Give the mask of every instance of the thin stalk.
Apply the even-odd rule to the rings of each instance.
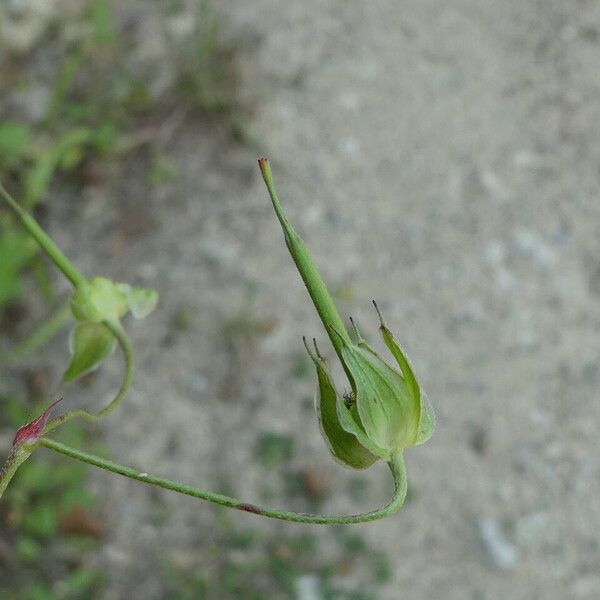
[[[58,453],[111,472],[145,483],[203,500],[219,505],[279,520],[311,524],[340,525],[367,522],[384,518],[392,514],[400,509],[406,497],[407,485],[406,473],[402,456],[398,454],[388,463],[394,479],[394,490],[392,498],[384,507],[370,512],[348,515],[317,515],[284,511],[243,502],[236,498],[219,494],[148,474],[126,466],[122,466],[94,455],[89,454],[47,438],[40,438],[39,444]]]
[[[17,202],[5,189],[0,182],[0,194],[10,206],[17,216],[23,226],[28,232],[37,242],[50,259],[62,272],[76,288],[86,283],[85,278],[67,257],[63,253],[54,242],[39,225]]]
[[[342,353],[342,346],[351,343],[349,335],[321,276],[317,267],[311,257],[303,240],[288,221],[276,191],[269,162],[266,158],[260,158],[258,163],[276,214],[284,233],[285,242],[324,326],[343,366]]]
[[[18,343],[12,350],[0,358],[0,363],[12,363],[20,361],[28,354],[42,346],[55,336],[69,321],[72,317],[69,302],[60,307],[53,313],[38,327],[26,338]]]
[[[113,400],[98,413],[93,413],[80,409],[70,411],[50,422],[44,429],[44,434],[51,432],[60,425],[74,418],[81,418],[90,422],[95,422],[114,411],[124,399],[128,391],[132,381],[134,365],[134,358],[131,343],[126,333],[118,321],[106,321],[104,323],[110,330],[116,338],[123,354],[125,361],[125,365],[122,383]]]
[[[20,466],[28,459],[31,454],[31,451],[23,448],[13,448],[11,452],[0,470],[0,498],[1,498]]]

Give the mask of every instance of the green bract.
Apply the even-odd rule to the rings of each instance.
[[[365,342],[355,327],[356,343],[349,343],[343,340],[341,358],[345,370],[349,375],[352,391],[343,397],[338,394],[324,360],[318,351],[309,353],[317,368],[318,388],[316,404],[322,432],[334,456],[349,467],[358,469],[369,467],[378,457],[388,461],[405,448],[426,442],[433,433],[435,421],[433,410],[419,386],[409,362],[400,346],[386,326],[379,311],[381,322],[380,330],[385,343],[398,363],[398,368],[391,367]]]
[[[371,466],[379,457],[369,450],[369,441],[363,431],[358,431],[356,435],[340,423],[349,411],[346,407],[343,400],[337,392],[331,375],[324,359],[319,352],[315,342],[315,353],[312,352],[304,339],[307,350],[317,369],[318,389],[315,399],[315,404],[321,430],[333,456],[346,465],[356,469],[361,469]],[[377,451],[378,449],[372,446],[371,450]],[[337,416],[340,411],[342,419]],[[352,420],[351,415],[347,418]]]
[[[111,331],[103,323],[79,323],[73,329],[70,336],[69,345],[72,356],[71,361],[63,376],[65,382],[73,380],[82,375],[97,368],[114,350],[116,343],[116,339]]]

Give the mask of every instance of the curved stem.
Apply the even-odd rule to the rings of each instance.
[[[47,438],[40,438],[39,444],[58,453],[114,473],[142,482],[227,507],[271,518],[287,521],[311,524],[351,524],[371,521],[381,519],[392,514],[400,509],[404,502],[407,490],[407,478],[402,454],[395,455],[388,464],[394,479],[394,493],[388,504],[381,508],[370,512],[348,515],[317,515],[284,511],[243,502],[235,498],[219,494],[151,475],[147,473],[138,471],[130,467],[119,465],[91,454],[86,453]]]
[[[50,259],[63,273],[71,282],[75,288],[82,285],[86,282],[84,277],[68,258],[64,254],[54,242],[39,225],[17,202],[5,189],[0,182],[0,194],[15,212],[21,223],[31,236],[35,239],[42,249]]]
[[[52,431],[62,424],[74,418],[81,418],[87,421],[94,422],[109,414],[116,409],[125,397],[128,391],[132,381],[134,364],[133,350],[129,339],[125,331],[119,321],[106,321],[104,323],[115,336],[119,344],[125,360],[125,366],[122,383],[113,400],[98,413],[91,413],[81,409],[72,410],[48,423],[44,430],[44,434],[48,433]]]
[[[7,353],[0,358],[0,363],[13,363],[18,361],[50,340],[63,328],[72,316],[69,302],[60,307],[53,313],[25,339],[16,344],[13,350]]]

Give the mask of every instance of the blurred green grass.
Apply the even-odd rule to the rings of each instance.
[[[39,40],[38,46],[51,44],[59,58],[51,74],[46,73],[49,63],[37,60],[37,53],[44,50],[35,47],[27,57],[11,58],[9,53],[0,58],[0,79],[4,78],[6,95],[16,90],[23,92],[35,82],[50,78],[50,90],[41,118],[33,119],[14,107],[5,111],[0,96],[0,179],[16,198],[39,218],[43,216],[43,204],[48,201],[50,188],[58,183],[78,192],[87,184],[104,175],[103,167],[134,154],[147,156],[147,183],[157,187],[177,177],[178,169],[166,156],[162,148],[162,140],[181,116],[225,123],[233,135],[239,135],[242,112],[236,102],[235,50],[221,42],[218,21],[210,2],[199,2],[190,17],[194,17],[192,30],[183,44],[168,47],[169,56],[165,58],[172,70],[173,85],[164,93],[157,95],[152,93],[153,71],[140,72],[129,59],[131,41],[119,25],[114,3],[107,0],[93,0],[82,4],[84,8],[70,17],[76,22],[57,23],[56,27],[78,32],[65,40],[58,31]],[[21,295],[21,277],[36,264],[40,287],[50,279],[43,272],[45,262],[36,261],[36,249],[7,212],[0,209],[0,250],[4,259],[0,267],[0,310],[10,302],[19,302]],[[177,17],[177,3],[164,3],[165,17]]]

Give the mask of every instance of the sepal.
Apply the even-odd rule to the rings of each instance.
[[[71,332],[69,344],[72,355],[70,363],[63,376],[65,382],[71,381],[95,369],[114,351],[116,344],[116,339],[111,331],[103,323],[92,323],[84,322],[76,325]]]
[[[356,435],[342,427],[338,415],[338,406],[344,406],[343,400],[337,392],[328,368],[315,343],[313,353],[304,338],[305,346],[317,370],[318,387],[315,399],[315,404],[321,431],[323,436],[326,441],[333,456],[345,465],[354,469],[363,469],[372,465],[379,458],[360,443]]]

